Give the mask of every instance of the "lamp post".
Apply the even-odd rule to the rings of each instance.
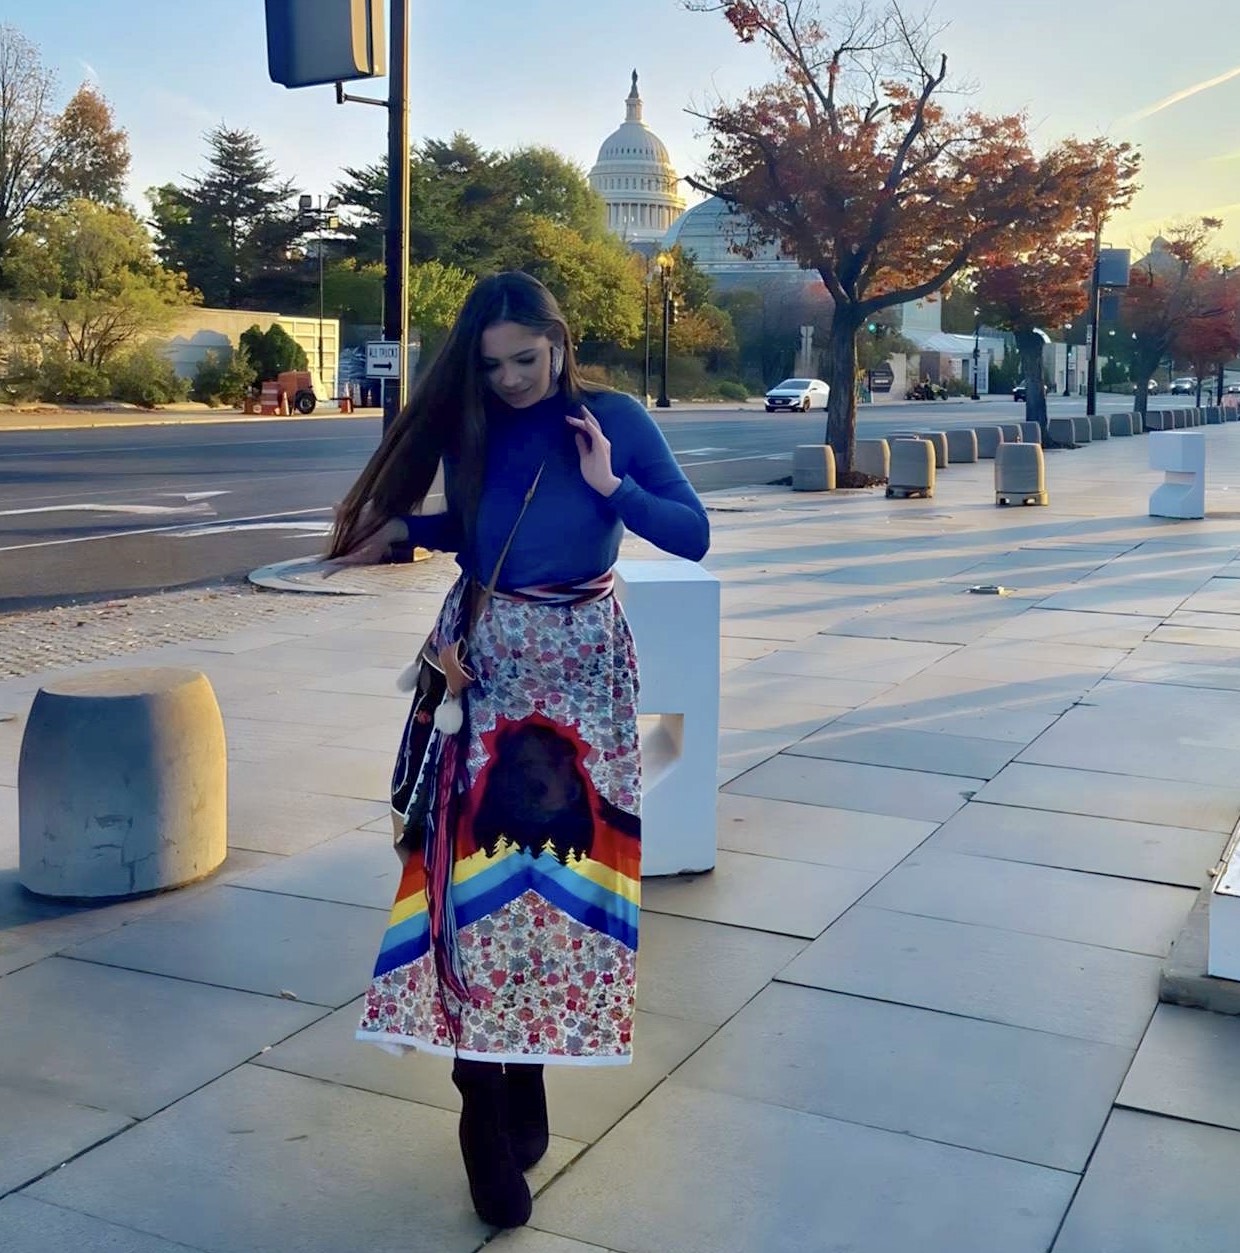
[[[643,372],[643,402],[648,409],[650,405],[650,293],[651,271],[649,258],[646,258],[644,281],[644,349]]]
[[[324,385],[324,357],[323,334],[324,310],[324,276],[323,235],[325,230],[335,231],[339,226],[339,218],[334,215],[341,202],[338,196],[329,196],[325,203],[321,195],[316,198],[307,194],[299,196],[299,218],[304,222],[313,223],[316,234],[316,246],[318,269],[319,304],[317,336],[317,369],[319,385]]]
[[[668,383],[669,335],[671,295],[670,279],[675,261],[670,253],[660,253],[657,260],[659,266],[662,298],[662,350],[660,392],[656,404],[657,408],[669,408]]]
[[[971,399],[975,401],[979,400],[978,388],[980,365],[980,310],[975,309],[975,330],[973,352],[973,370]]]

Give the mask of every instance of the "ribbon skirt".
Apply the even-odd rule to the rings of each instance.
[[[467,691],[467,715],[460,739],[459,791],[447,829],[433,830],[424,849],[415,849],[404,868],[357,1037],[394,1048],[412,1047],[481,1060],[596,1065],[629,1061],[633,1027],[640,878],[640,761],[636,718],[638,687],[636,657],[627,623],[606,578],[588,583],[494,595],[473,631],[468,656],[478,679]],[[437,910],[427,862],[436,836],[452,855],[445,899]],[[450,936],[457,978],[445,981],[435,948],[442,929]],[[456,588],[445,603],[435,637],[450,629]]]

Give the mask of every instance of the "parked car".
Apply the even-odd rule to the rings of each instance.
[[[1172,380],[1169,391],[1173,395],[1195,395],[1198,387],[1198,380],[1191,377],[1180,377]]]
[[[1232,383],[1225,386],[1223,395],[1240,395],[1240,383]]]
[[[1015,402],[1024,402],[1027,397],[1027,390],[1026,385],[1023,381],[1018,383],[1014,386],[1012,395]],[[1048,387],[1044,382],[1043,387],[1044,395],[1048,393]]]
[[[1150,394],[1155,394],[1159,392],[1160,388],[1158,381],[1152,378],[1148,381],[1147,390]]]
[[[767,392],[765,398],[765,408],[767,412],[790,411],[798,410],[806,412],[819,403],[823,409],[827,408],[829,397],[829,385],[820,379],[791,378],[785,380]]]

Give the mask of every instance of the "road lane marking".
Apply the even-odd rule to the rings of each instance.
[[[172,524],[162,526],[138,528],[131,530],[49,540],[0,547],[0,554],[19,551],[137,536],[155,534],[167,534],[184,529],[184,524]],[[256,516],[252,519],[236,519],[232,521],[260,521],[268,519],[292,517],[307,515],[332,513],[331,507],[316,508]]]
[[[5,517],[64,512],[84,512],[146,516],[160,516],[194,514],[215,514],[215,510],[203,500],[178,506],[99,503],[88,502],[30,507],[0,511],[0,517]]]

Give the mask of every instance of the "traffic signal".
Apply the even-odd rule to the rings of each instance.
[[[381,76],[386,72],[383,26],[383,0],[265,0],[269,75],[273,82],[292,88]]]

